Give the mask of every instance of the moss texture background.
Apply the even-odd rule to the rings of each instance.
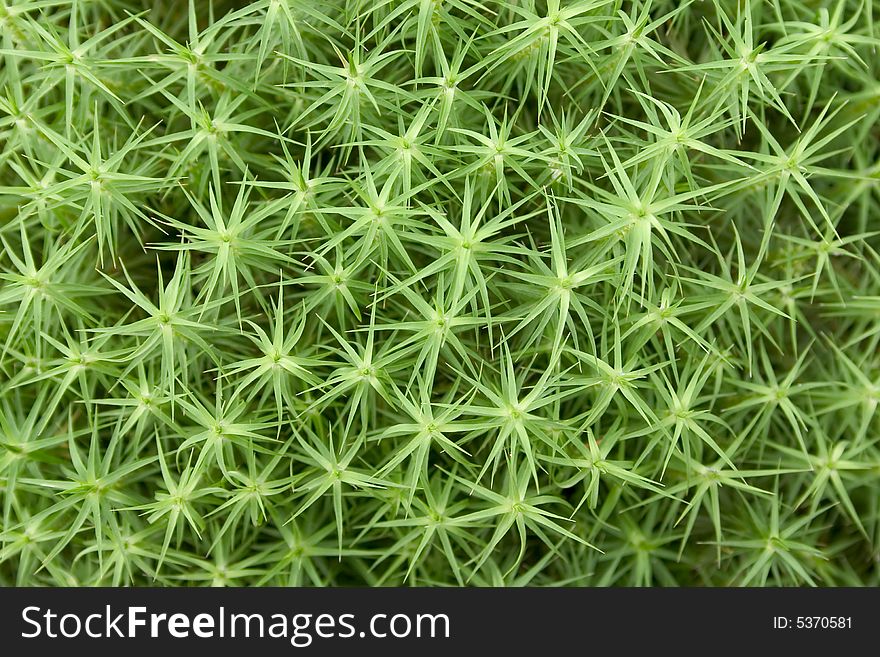
[[[674,1],[268,0],[253,2],[78,0],[0,0],[0,514],[0,583],[7,585],[878,585],[880,528],[880,257],[880,44],[873,0]]]

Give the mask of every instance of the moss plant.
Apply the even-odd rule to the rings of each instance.
[[[880,585],[880,223],[880,36],[872,0],[505,0],[254,0],[0,0],[0,583],[7,585],[759,585]]]

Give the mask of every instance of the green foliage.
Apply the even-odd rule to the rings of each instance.
[[[153,0],[0,0],[0,585],[880,585],[880,227],[880,37],[871,0],[838,0],[827,6],[799,0],[490,0]]]

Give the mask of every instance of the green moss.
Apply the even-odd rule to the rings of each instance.
[[[842,0],[819,10],[795,0],[680,2],[264,0],[249,3],[156,1],[148,9],[124,0],[1,0],[0,5],[0,493],[0,583],[110,585],[876,585],[880,522],[880,309],[878,35],[870,3]]]

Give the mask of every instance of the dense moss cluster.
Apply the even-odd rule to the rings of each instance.
[[[0,583],[29,585],[878,585],[880,528],[880,256],[880,56],[872,0],[643,0],[259,0],[253,3],[200,0],[0,0],[0,501]]]

